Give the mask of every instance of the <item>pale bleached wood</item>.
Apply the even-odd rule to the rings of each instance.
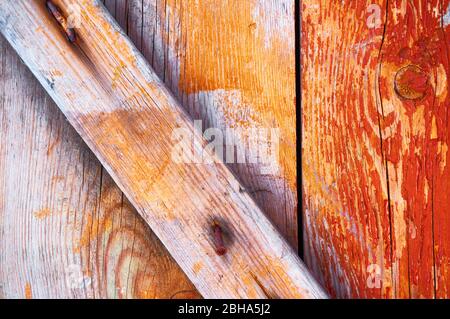
[[[68,269],[79,270],[75,276],[80,278],[84,276],[80,256],[73,253],[73,243],[78,243],[79,235],[82,229],[83,214],[95,214],[95,211],[88,212],[85,207],[95,210],[98,196],[100,171],[98,163],[93,155],[83,144],[72,128],[66,129],[67,125],[62,115],[4,39],[1,38],[2,69],[1,74],[2,105],[0,110],[1,116],[1,180],[0,195],[2,199],[0,231],[0,282],[4,289],[3,298],[35,298],[46,297],[83,298],[88,296],[87,288],[80,285],[73,289],[69,288],[66,280],[69,276]]]
[[[82,26],[77,30],[79,45],[73,46],[64,39],[58,27],[48,15],[40,1],[18,1],[0,4],[0,22],[1,30],[72,123],[163,242],[202,294],[207,297],[324,297],[322,290],[309,275],[300,260],[265,217],[247,193],[241,192],[239,184],[222,163],[210,164],[176,164],[170,159],[172,129],[181,126],[193,131],[191,122],[127,39],[122,35],[112,19],[97,2],[80,1],[83,11]],[[221,219],[228,238],[229,252],[225,257],[215,256],[210,236],[211,218]],[[67,8],[71,1],[60,1],[61,8]],[[51,70],[60,71],[60,76],[51,76]],[[207,158],[214,160],[208,153]],[[184,203],[180,206],[180,197]]]
[[[0,226],[0,298],[156,298],[200,297],[195,289],[153,233],[132,207],[90,151],[5,40],[1,36],[0,41],[0,106]]]
[[[143,221],[106,172],[102,177],[100,203],[97,214],[88,219],[81,238],[80,253],[83,258],[88,260],[83,263],[89,265],[87,271],[94,281],[92,285],[92,296],[99,298],[197,298],[201,297],[155,235]]]

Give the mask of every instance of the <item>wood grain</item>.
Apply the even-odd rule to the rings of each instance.
[[[296,150],[295,61],[294,0],[242,1],[237,0],[221,1],[202,0],[197,2],[187,1],[166,1],[167,11],[172,15],[164,18],[173,26],[170,30],[168,65],[175,67],[167,72],[173,79],[173,90],[194,119],[202,119],[206,127],[233,128],[242,130],[237,142],[244,147],[252,140],[250,127],[275,128],[280,130],[279,156],[276,160],[280,170],[275,173],[265,173],[261,163],[250,164],[229,164],[232,169],[261,208],[295,249],[298,244]],[[179,38],[172,35],[179,33]]]
[[[449,254],[450,232],[448,214],[448,196],[449,174],[447,146],[450,132],[448,125],[449,105],[448,87],[449,63],[449,1],[362,1],[333,2],[318,0],[304,0],[302,4],[302,67],[303,169],[305,216],[305,241],[308,265],[333,296],[346,297],[449,298]]]
[[[278,229],[296,250],[298,243],[296,151],[295,59],[294,0],[223,0],[219,1],[211,0],[190,1],[176,0],[123,0],[107,2],[108,7],[122,13],[117,19],[120,25],[129,31],[130,37],[161,79],[181,103],[192,119],[202,121],[204,130],[211,127],[218,128],[225,134],[227,128],[240,129],[237,144],[247,152],[246,163],[227,163],[248,192]],[[251,128],[276,128],[280,130],[280,154],[276,161],[280,171],[267,173],[261,163],[250,163],[248,153],[252,139]]]
[[[42,88],[4,39],[0,37],[0,80],[2,84],[0,90],[0,181],[0,298],[157,298],[200,297],[193,286],[163,246],[121,192]]]
[[[46,16],[41,0],[0,4],[0,23],[2,32],[20,54],[35,75],[62,109],[69,120],[102,162],[157,234],[203,295],[209,297],[272,297],[264,293],[268,291],[278,297],[321,297],[326,296],[309,276],[298,258],[264,216],[247,193],[241,191],[238,182],[222,163],[209,164],[177,164],[170,160],[170,133],[175,127],[184,126],[197,137],[191,122],[125,37],[121,34],[112,20],[96,2],[82,0],[83,24],[77,31],[80,42],[74,47],[64,40],[56,25]],[[234,239],[226,259],[220,259],[211,254],[211,242],[207,235],[210,218],[221,218],[229,238]],[[177,209],[180,196],[186,201],[184,209]],[[67,8],[71,1],[60,1],[61,8]],[[214,157],[208,153],[205,158],[214,162]],[[59,71],[58,76],[52,77],[53,71]],[[226,276],[231,270],[234,276]]]
[[[225,102],[216,98],[206,99],[195,93],[188,97],[178,89],[177,83],[180,76],[179,60],[190,48],[192,52],[190,56],[197,54],[195,45],[188,47],[186,43],[192,34],[189,30],[209,28],[209,32],[203,33],[206,40],[215,41],[216,34],[232,33],[229,38],[242,38],[242,40],[221,51],[221,56],[209,56],[210,63],[215,63],[209,72],[202,77],[203,82],[222,69],[221,65],[226,64],[231,58],[235,69],[245,65],[245,70],[253,75],[251,82],[257,87],[259,82],[264,81],[270,85],[274,73],[278,75],[278,70],[286,68],[286,72],[282,72],[286,83],[275,81],[273,87],[264,86],[264,96],[276,96],[269,91],[277,92],[277,83],[281,85],[286,96],[266,105],[273,105],[273,110],[284,109],[285,121],[293,121],[294,107],[292,81],[288,81],[286,77],[292,77],[293,41],[293,23],[293,10],[291,2],[279,4],[269,1],[261,2],[264,6],[257,6],[252,0],[240,6],[241,2],[226,3],[219,9],[230,15],[246,7],[246,12],[229,20],[221,19],[221,23],[207,24],[207,17],[201,12],[211,8],[215,4],[209,1],[198,2],[195,13],[189,9],[190,2],[169,2],[149,0],[142,1],[106,0],[105,5],[136,45],[160,76],[182,100],[185,107],[192,114],[201,113],[205,124],[227,120],[218,118],[221,114],[213,113],[217,104],[222,108],[227,107]],[[175,274],[177,269],[168,262],[162,262],[166,270],[156,268],[158,274],[155,278],[164,277],[164,274],[173,274],[168,283],[152,282],[153,289],[144,289],[145,293],[129,293],[130,288],[117,287],[107,290],[106,286],[114,286],[115,273],[125,273],[116,267],[105,271],[102,265],[108,263],[108,258],[105,254],[104,244],[97,241],[108,241],[106,234],[97,239],[97,230],[103,231],[103,224],[111,229],[109,216],[104,222],[103,207],[98,208],[97,201],[105,202],[104,198],[98,198],[85,203],[75,214],[82,220],[71,226],[80,228],[73,232],[83,234],[83,239],[75,238],[76,242],[83,242],[81,249],[77,247],[77,253],[84,255],[77,265],[82,269],[95,269],[90,271],[92,280],[101,283],[92,287],[91,296],[119,297],[124,295],[119,292],[127,291],[127,297],[141,297],[196,296],[187,286],[183,274]],[[277,181],[269,183],[263,181],[274,179],[269,175],[261,176],[253,165],[239,164],[233,168],[251,194],[255,196],[258,202],[295,247],[297,243],[296,236],[296,208],[295,189],[291,189],[286,192],[281,187],[276,187]],[[251,43],[257,49],[264,52],[274,50],[262,43],[259,29],[264,28],[269,32],[275,29],[266,27],[284,20],[291,21],[291,25],[285,21],[282,36],[278,37],[276,32],[267,38],[277,37],[275,42],[283,45],[282,55],[278,55],[278,61],[274,61],[272,71],[268,72],[264,59],[254,59],[248,61],[249,49],[242,50],[242,46]],[[133,220],[129,213],[128,207],[121,206],[122,196],[110,184],[107,191],[115,194],[113,203],[105,203],[115,216],[114,220],[124,221]],[[135,242],[135,238],[127,238],[133,231],[130,226],[126,231],[119,231],[125,226],[113,225],[115,231],[105,230],[105,234],[112,233],[124,237],[111,241],[117,243],[115,250],[120,252],[119,248],[123,246],[122,242]],[[239,88],[239,78],[245,74],[236,70],[233,90],[223,90],[220,95],[224,101],[234,96]],[[74,162],[74,156],[70,157],[71,150],[60,151],[59,138],[51,147],[53,152],[59,152],[60,161]],[[44,175],[49,174],[50,170],[44,170],[38,180],[45,180],[49,185],[35,187],[43,189],[53,189],[53,183],[62,183],[64,176],[49,180]],[[75,297],[61,288],[58,292],[50,291],[46,294],[36,295],[34,297]],[[101,190],[97,194],[105,193],[102,186],[109,177],[101,167],[100,175],[96,172],[96,177],[100,176]],[[249,10],[249,6],[254,7],[253,12],[259,13],[259,19],[262,26],[257,27]],[[41,210],[39,216],[44,218],[51,214],[60,215],[54,206],[51,213],[48,209]],[[237,25],[243,26],[243,30],[251,29],[251,33],[241,31],[239,27],[230,27],[230,21],[238,21]],[[13,95],[10,103],[25,108],[29,103],[18,103]],[[178,288],[161,292],[164,287],[170,287],[172,283],[180,283]],[[194,16],[189,22],[180,20],[188,12]],[[61,222],[56,222],[46,226],[56,229],[61,229]],[[84,189],[75,187],[69,191],[82,193],[81,197],[85,196]],[[46,161],[47,153],[42,159],[38,156],[43,154],[32,154],[36,161]],[[135,269],[134,263],[141,258],[132,258],[128,269]],[[295,136],[290,132],[291,136],[282,136],[286,141],[295,141]],[[94,164],[84,168],[87,171],[100,169]],[[30,140],[24,140],[21,145],[26,152]],[[9,206],[8,215],[22,213],[20,209],[16,212]],[[22,292],[24,284],[22,279],[15,291]],[[227,45],[229,39],[223,36],[219,45]],[[68,130],[61,126],[68,125],[61,120],[55,126],[61,125],[60,130]],[[53,113],[52,107],[46,107],[42,112]],[[174,11],[171,20],[165,11]],[[7,167],[14,165],[13,161],[5,161]],[[141,228],[142,221],[138,218],[136,227]],[[293,102],[291,109],[286,106],[288,100]],[[271,11],[279,15],[277,19],[270,15]],[[291,163],[282,159],[282,166]],[[37,286],[35,282],[31,280],[30,286]],[[191,68],[196,67],[198,63],[191,63]],[[196,78],[190,78],[191,83],[195,83]],[[251,108],[253,104],[247,104],[246,109]],[[246,55],[239,55],[243,51],[248,52]],[[41,134],[48,134],[46,130],[42,130]],[[160,248],[158,254],[165,254]],[[288,129],[295,126],[289,123]],[[281,99],[285,104],[279,106]],[[146,246],[153,246],[150,241]],[[140,268],[147,268],[151,266],[146,265]],[[242,119],[241,125],[247,122]],[[25,195],[25,199],[33,195]],[[176,40],[168,41],[169,37]],[[80,147],[86,147],[81,142]],[[24,164],[23,169],[29,168]],[[12,92],[5,92],[8,96]],[[257,106],[262,102],[255,102]],[[70,134],[69,138],[76,138]],[[185,86],[188,80],[184,79]],[[45,275],[46,269],[42,269]]]

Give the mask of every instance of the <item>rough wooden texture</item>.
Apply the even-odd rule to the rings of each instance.
[[[257,108],[272,108],[275,112],[282,111],[284,130],[282,139],[293,145],[295,138],[293,72],[293,1],[278,2],[264,1],[223,2],[219,7],[226,17],[219,22],[212,23],[205,12],[218,5],[213,1],[201,1],[194,4],[194,10],[189,9],[193,2],[143,0],[105,0],[105,5],[156,71],[178,96],[192,116],[203,119],[206,126],[215,125],[222,128],[220,122],[233,120],[240,126],[249,124],[262,126],[262,122],[255,122],[254,116],[248,117],[242,116],[249,111],[260,113]],[[129,248],[123,247],[123,242],[134,243],[139,234],[130,236],[134,233],[144,233],[141,219],[134,220],[129,209],[122,204],[125,199],[109,181],[109,177],[98,162],[83,167],[84,175],[96,175],[94,186],[102,189],[93,194],[94,198],[77,208],[76,215],[79,220],[69,227],[74,229],[74,242],[83,241],[82,249],[78,248],[75,254],[95,255],[95,258],[67,257],[78,261],[71,265],[70,273],[60,272],[57,287],[61,288],[71,273],[75,274],[78,268],[86,270],[96,268],[97,272],[90,271],[90,280],[101,283],[89,287],[88,296],[101,297],[168,297],[172,296],[193,297],[199,296],[188,285],[184,276],[168,258],[162,258],[161,267],[154,256],[143,266],[141,256],[150,256],[146,251],[131,259],[128,268],[113,267],[114,272],[127,276],[127,270],[136,278],[141,278],[133,270],[157,273],[151,283],[134,288],[139,281],[131,281],[127,278],[127,288],[115,284],[116,275],[98,265],[94,266],[97,260],[107,260],[110,256],[105,254],[106,250],[96,250],[98,234],[109,228],[109,215],[113,215],[115,220],[131,222],[127,225],[113,224],[114,232],[123,237],[112,241],[118,245],[113,250],[122,252]],[[262,175],[254,165],[244,164],[234,165],[234,170],[245,186],[292,244],[297,246],[296,229],[296,209],[294,160],[287,161],[282,157],[280,166],[287,167],[282,173],[291,171],[290,188],[284,188],[287,178]],[[191,68],[200,67],[194,74],[205,73],[199,79],[183,75],[184,86],[196,87],[196,82],[213,83],[215,75],[220,73],[223,65],[230,65],[228,73],[234,71],[233,81],[221,89],[205,93],[213,98],[206,98],[199,93],[185,94],[183,89],[178,87],[182,57],[187,54],[191,57]],[[79,180],[63,191],[59,190],[54,194],[55,185],[60,184],[65,175],[51,180],[52,170],[47,168],[41,171],[35,180],[16,178],[27,185],[33,182],[41,192],[51,192],[53,196],[46,206],[51,206],[69,193],[79,194],[79,198],[87,197],[89,189],[83,189]],[[215,108],[228,108],[229,102],[233,97],[242,95],[240,82],[245,80],[263,93],[259,98],[249,102],[250,84],[245,92],[245,112],[226,114],[215,112]],[[194,55],[200,56],[197,46],[187,44],[192,36],[195,40],[200,36],[204,40],[223,48],[220,55],[208,54],[208,66],[195,62]],[[20,296],[29,282],[29,288],[38,286],[30,267],[23,266],[25,273],[5,291],[5,296]],[[29,100],[38,100],[39,89],[31,96],[22,96],[18,101],[16,93],[24,89],[4,91],[9,103],[4,109],[6,113],[13,105],[18,113],[29,108]],[[15,223],[8,229],[22,232],[17,214],[23,214],[22,205],[34,194],[25,194],[16,200],[15,208],[8,206],[8,223]],[[52,151],[59,154],[58,161],[74,164],[83,158],[72,156],[74,152],[89,152],[85,150],[63,149],[59,139],[51,146]],[[84,294],[73,294],[71,289],[60,288],[34,293],[33,297],[76,297]],[[40,114],[55,116],[54,106],[46,106],[53,103],[45,101],[34,104],[40,112],[28,113],[29,121],[34,122]],[[51,130],[40,127],[40,134],[50,136],[55,129],[72,132],[67,138],[70,142],[76,138],[73,132],[59,117]],[[105,184],[108,192],[114,195],[108,204],[113,209],[106,215],[102,214],[103,209],[97,207]],[[33,140],[25,138],[11,140],[21,147],[14,150],[26,153],[33,149]],[[49,276],[56,267],[44,267],[45,263],[57,263],[56,258],[32,263],[45,276]],[[39,227],[46,227],[45,232],[67,228],[61,218],[51,223],[39,223]],[[51,214],[58,216],[63,215],[59,208],[53,206],[52,211],[44,209],[40,215],[44,219]],[[157,249],[158,240],[149,240],[145,246],[156,246],[154,255],[165,255],[164,249]],[[33,161],[47,161],[47,152],[33,152]],[[14,166],[16,162],[4,160],[5,171]],[[15,263],[20,256],[16,254],[3,259]],[[4,133],[10,136],[23,136],[23,131]],[[31,169],[30,163],[23,163],[21,168],[24,172]],[[210,30],[202,33],[188,32],[195,29]],[[18,154],[8,148],[9,158]],[[134,256],[137,249],[132,245],[130,256]],[[6,247],[13,236],[9,235],[5,240]],[[279,116],[274,118],[276,126],[280,125]],[[189,12],[192,18],[181,20]],[[279,24],[283,24],[282,32],[277,32]],[[262,113],[263,118],[269,115],[267,111]],[[8,118],[12,119],[15,113],[11,113]],[[79,148],[87,147],[81,142]],[[216,42],[217,34],[222,37]],[[12,71],[10,79],[15,80]],[[20,80],[28,83],[34,80]],[[233,44],[227,39],[235,39]],[[31,281],[27,281],[25,277],[31,277]],[[69,243],[59,242],[63,246]]]
[[[172,91],[182,97],[183,95],[178,88],[175,81],[170,80],[180,78],[179,70],[175,67],[182,62],[177,60],[177,56],[182,56],[181,52],[185,52],[189,49],[185,44],[182,48],[178,43],[186,43],[186,39],[182,42],[177,40],[167,41],[167,37],[178,38],[182,39],[181,32],[185,31],[183,38],[188,38],[192,34],[189,30],[197,28],[202,28],[209,27],[212,32],[204,32],[205,39],[209,38],[214,40],[215,34],[226,34],[221,30],[230,30],[230,25],[229,20],[223,20],[221,24],[207,24],[207,17],[200,12],[211,8],[211,5],[217,5],[208,1],[199,2],[196,6],[198,6],[196,11],[190,13],[196,18],[194,23],[187,24],[179,19],[189,11],[188,2],[164,2],[151,0],[137,1],[114,0],[104,2],[109,10],[131,37],[133,41],[157,72],[160,77],[172,86]],[[257,27],[251,20],[257,13],[260,21],[265,22],[259,27],[261,28],[268,24],[275,24],[280,21],[292,21],[291,25],[287,22],[280,37],[278,37],[277,42],[281,42],[284,46],[283,50],[279,50],[278,63],[271,63],[277,67],[272,69],[286,68],[286,72],[281,73],[287,79],[288,76],[293,77],[292,71],[289,71],[293,64],[288,59],[292,59],[294,51],[292,45],[293,37],[288,35],[293,32],[293,20],[292,3],[283,4],[283,7],[267,1],[264,8],[261,5],[257,6],[251,0],[247,3],[243,3],[242,7],[246,7],[253,6],[253,12],[245,11],[232,5],[237,3],[229,3],[220,8],[225,13],[232,14],[238,10],[242,12],[238,19],[235,16],[231,21],[239,21],[244,30],[251,28],[251,34],[244,32],[238,27],[234,27],[227,34],[231,32],[230,38],[242,37],[239,47],[235,44],[221,51],[221,56],[208,56],[211,71],[203,76],[202,80],[212,78],[219,68],[220,71],[222,65],[227,63],[227,57],[233,57],[234,68],[237,68],[244,64],[247,71],[251,69],[254,79],[251,83],[257,87],[261,78],[270,85],[270,80],[274,71],[268,73],[264,61],[256,58],[252,61],[248,61],[248,54],[240,56],[239,52],[248,52],[250,49],[242,50],[242,46],[255,42],[260,50],[274,50],[270,46],[266,49],[259,36],[255,31]],[[262,176],[254,173],[255,168],[249,165],[241,164],[236,169],[238,176],[243,176],[243,180],[247,189],[259,200],[259,204],[263,206],[265,212],[274,219],[279,228],[287,235],[293,245],[296,246],[296,239],[295,200],[292,196],[296,190],[288,190],[286,197],[284,190],[276,187],[276,182],[269,185],[265,189],[259,185],[263,180],[272,179],[271,176]],[[158,269],[156,278],[163,277],[167,273],[171,274],[170,284],[180,282],[179,289],[173,287],[169,284],[157,282],[152,282],[152,291],[148,288],[139,290],[132,294],[121,294],[117,292],[125,290],[122,288],[118,287],[116,292],[107,294],[105,292],[106,285],[94,286],[93,291],[91,295],[95,296],[120,297],[125,296],[130,297],[165,297],[177,294],[178,291],[185,290],[189,293],[195,296],[194,292],[190,292],[183,279],[183,275],[176,275],[175,267],[170,266],[172,263],[163,261],[161,264],[166,266],[167,270]],[[84,203],[83,212],[80,208],[77,212],[77,216],[84,219],[93,214],[94,217],[76,223],[80,229],[83,225],[93,223],[93,227],[85,227],[83,243],[83,249],[91,253],[95,250],[98,227],[102,232],[103,226],[97,227],[93,220],[98,219],[97,212],[97,203],[98,199]],[[217,123],[217,118],[214,123],[214,118],[207,117],[217,117],[222,114],[216,114],[213,109],[217,104],[221,107],[227,107],[224,101],[218,101],[213,98],[209,104],[205,99],[184,97],[185,107],[191,111],[191,115],[194,115],[195,109],[200,109],[206,124]],[[293,89],[288,85],[294,83],[291,81],[287,81],[281,85],[285,88],[282,92],[286,94],[284,101],[292,100],[292,108],[287,108],[287,105],[282,105],[287,120],[293,121],[292,111],[294,113],[294,107],[292,95]],[[42,189],[53,189],[53,184],[60,183],[63,176],[54,180],[49,180],[43,176],[52,172],[48,169],[41,172],[41,176],[36,180],[40,181],[43,180],[49,183],[48,185],[38,185],[37,188]],[[118,201],[122,202],[121,194],[114,190],[110,190],[115,194],[115,201],[112,206],[116,206],[113,213],[116,217],[119,213],[130,211],[128,209],[124,209]],[[73,162],[74,158],[70,156],[71,151],[59,152],[59,150],[60,144],[52,145],[53,151],[61,153],[59,161],[66,162]],[[235,95],[241,93],[235,91],[240,86],[235,82],[233,89],[228,92],[224,90],[220,92],[222,99],[228,100]],[[61,289],[57,294],[55,291],[48,291],[48,294],[35,295],[35,297],[51,296],[68,297],[72,296]],[[72,268],[78,267],[82,269],[86,269],[92,267],[89,263],[89,259],[85,258]],[[15,95],[11,95],[11,99],[10,104],[25,108],[28,107],[28,103],[22,103],[16,100]],[[25,139],[26,142],[14,140],[17,143],[21,144],[21,151],[27,152],[28,147],[32,147],[30,141]],[[266,96],[274,95],[269,91],[278,91],[276,87],[271,88],[264,85],[264,91]],[[61,226],[62,220],[59,220],[47,226],[55,229],[59,229],[65,226]],[[84,189],[75,187],[71,192],[75,193],[79,192],[81,197],[86,196]],[[264,13],[264,9],[267,9],[269,13],[274,12],[280,15],[277,20],[269,15]],[[45,152],[40,155],[46,155],[42,159],[35,154],[33,155],[35,161],[46,161],[47,156]],[[175,10],[177,19],[169,19],[169,15],[165,13]],[[10,216],[21,213],[20,209],[16,212],[9,206],[8,215]],[[140,259],[132,258],[128,269],[138,269],[134,265],[135,261]],[[85,168],[88,171],[102,169],[97,167],[98,163]],[[222,37],[221,41],[216,45],[228,45],[227,37]],[[19,280],[19,288],[15,287],[13,291],[22,291],[23,280]],[[41,111],[45,114],[54,112],[50,106]],[[134,232],[129,228],[124,232],[122,231],[118,233],[128,235]],[[54,208],[51,213],[48,209],[43,211],[57,215],[61,214]],[[195,86],[196,78],[190,78],[191,84],[188,86]],[[248,122],[245,118],[241,118],[240,124],[242,125]],[[135,238],[128,238],[126,242],[135,243]],[[6,162],[7,167],[15,165],[13,161]],[[99,181],[103,183],[107,180],[108,176],[106,175]],[[274,106],[274,110],[280,109],[277,104],[269,103]],[[64,130],[62,122],[58,122],[60,130]],[[119,217],[115,220],[129,220],[130,217],[123,218]],[[243,75],[236,70],[235,78]],[[41,134],[52,134],[47,130],[43,130]],[[29,169],[30,165],[23,165],[23,170]],[[24,195],[22,200],[30,197],[32,195]],[[96,282],[95,273],[90,276]],[[65,196],[63,192],[56,194],[59,196]],[[36,286],[36,283],[31,282],[30,287]],[[197,66],[197,63],[192,63],[191,68]],[[292,142],[296,138],[292,136],[289,138]],[[124,239],[114,241],[120,244]],[[108,258],[104,256],[100,256],[95,259]],[[267,29],[263,31],[271,32],[272,28]],[[197,47],[190,46],[193,52]],[[8,91],[7,94],[14,94],[14,91]],[[160,289],[165,289],[167,286],[167,291],[161,292]],[[253,105],[251,104],[246,106],[250,109]],[[38,117],[36,113],[29,116]],[[181,28],[175,25],[186,25]],[[81,234],[82,230],[76,230],[75,233],[79,232]],[[12,135],[19,134],[20,132],[11,133]],[[289,162],[283,160],[283,165]],[[271,200],[261,200],[268,197]],[[20,224],[19,227],[11,227],[20,230]],[[270,36],[277,37],[277,33]],[[187,86],[187,79],[183,81]],[[242,170],[242,166],[249,167]],[[24,183],[31,183],[27,179]],[[180,54],[173,54],[173,52],[179,52]],[[172,61],[169,61],[169,53]],[[279,80],[273,83],[281,83]],[[17,218],[13,220],[17,224]],[[108,275],[108,278],[116,276]],[[60,278],[66,280],[63,275]],[[125,288],[128,292],[131,288]],[[255,102],[256,106],[261,103]],[[290,129],[295,126],[289,125]],[[184,298],[189,295],[183,294]],[[115,281],[104,278],[104,280]],[[180,12],[185,12],[185,14],[180,14]],[[100,175],[106,173],[102,171]],[[37,264],[38,269],[41,264]],[[146,264],[144,268],[149,268]],[[140,291],[145,291],[145,293],[140,293]],[[7,152],[12,153],[11,149]],[[92,174],[89,172],[84,175]],[[33,117],[29,120],[33,121]],[[250,173],[246,172],[250,169]],[[282,217],[286,214],[286,218]],[[96,176],[99,176],[96,171]],[[43,268],[44,275],[46,274]]]
[[[318,278],[335,297],[353,297],[450,298],[450,238],[449,199],[450,174],[448,146],[450,135],[448,122],[450,97],[448,93],[450,12],[448,0],[384,1],[341,1],[305,0],[302,4],[302,66],[303,170],[305,217],[305,241],[307,262]]]
[[[220,128],[224,133],[227,128],[242,129],[237,144],[248,150],[251,139],[251,127],[280,129],[280,154],[277,160],[280,170],[276,173],[265,173],[261,163],[251,163],[229,164],[247,191],[294,248],[298,247],[297,191],[296,178],[295,63],[294,0],[205,0],[195,1],[173,0],[118,0],[120,1],[105,1],[110,11],[123,12],[117,19],[120,25],[128,30],[133,41],[154,68],[156,73],[187,110],[191,118],[203,121],[203,130],[210,127]]]
[[[200,297],[193,286],[153,233],[132,207],[115,184],[29,71],[2,37],[0,41],[0,139],[1,143],[0,154],[0,298],[157,298]]]
[[[252,138],[249,127],[278,128],[280,132],[280,154],[277,160],[280,170],[276,173],[264,173],[261,164],[238,164],[230,165],[249,193],[254,197],[261,208],[295,249],[298,244],[296,149],[295,91],[295,63],[294,0],[265,0],[261,1],[249,0],[229,0],[223,1],[203,0],[198,2],[188,1],[166,1],[167,13],[164,18],[170,26],[168,53],[168,64],[174,67],[168,73],[172,75],[174,91],[193,118],[203,119],[206,126],[218,127],[222,129],[229,127],[244,130],[239,137],[240,145],[247,145]]]
[[[63,111],[71,123],[99,158],[160,238],[202,294],[207,297],[325,297],[323,293],[310,276],[294,252],[276,231],[253,201],[222,163],[202,164],[175,163],[171,158],[172,144],[168,142],[174,128],[184,127],[195,136],[199,135],[188,118],[127,39],[120,33],[111,17],[95,1],[81,1],[83,22],[77,33],[79,40],[77,45],[72,45],[64,39],[59,28],[45,12],[42,1],[19,1],[0,3],[0,29]],[[215,256],[209,232],[212,219],[219,219],[224,228],[229,251],[225,258]],[[208,152],[204,155],[208,163],[217,159]],[[63,9],[74,1],[58,1]],[[178,205],[180,198],[184,199],[184,206]],[[189,142],[181,141],[181,145],[187,147]]]

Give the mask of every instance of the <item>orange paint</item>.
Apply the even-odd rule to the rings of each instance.
[[[48,146],[47,151],[47,156],[51,156],[55,147],[59,145],[61,142],[61,136],[57,136]]]
[[[302,1],[302,114],[303,126],[302,157],[304,200],[305,257],[310,268],[332,296],[347,297],[381,296],[390,294],[389,222],[387,218],[387,195],[385,191],[385,174],[379,139],[377,107],[371,98],[360,93],[375,86],[377,59],[376,50],[381,44],[382,28],[370,29],[367,23],[367,10],[371,2],[351,1],[345,3],[316,0]],[[376,265],[382,272],[383,284],[369,289],[367,285],[368,274],[366,270],[369,265]],[[379,0],[378,5],[383,8],[384,3]]]
[[[438,155],[438,141],[446,143],[450,137],[450,131],[446,124],[449,113],[450,98],[442,96],[440,87],[446,85],[449,68],[448,28],[442,28],[442,18],[450,4],[450,1],[417,1],[406,6],[404,16],[399,16],[397,21],[389,18],[386,34],[386,41],[383,47],[383,63],[405,69],[404,64],[408,65],[402,77],[403,87],[407,90],[406,99],[398,103],[398,113],[402,112],[399,122],[395,127],[387,121],[386,126],[392,127],[390,136],[386,138],[384,146],[389,166],[390,181],[401,200],[391,200],[393,216],[404,213],[405,225],[393,240],[394,258],[398,265],[397,292],[398,297],[427,298],[449,296],[450,279],[438,275],[435,269],[449,267],[441,262],[449,255],[450,223],[448,217],[449,204],[448,185],[450,168],[445,167],[442,172],[439,164],[448,160]],[[381,78],[381,95],[388,100],[395,100],[392,90],[387,84],[391,75],[387,71],[386,76]],[[407,46],[409,51],[401,57],[393,53]],[[412,236],[405,230],[407,225],[415,230],[416,236]],[[436,241],[442,245],[438,252],[434,251]],[[397,233],[398,223],[394,221],[393,228]],[[420,120],[414,115],[421,109]]]
[[[203,264],[200,262],[196,262],[195,264],[194,262],[193,269],[194,274],[198,274],[203,267]]]
[[[224,1],[220,2],[204,0],[197,3],[181,2],[180,16],[188,29],[198,29],[202,31],[184,34],[188,41],[186,54],[181,56],[179,87],[184,93],[191,94],[204,91],[225,90],[239,90],[242,98],[241,104],[227,103],[228,108],[249,106],[252,110],[250,114],[258,127],[280,127],[282,137],[280,153],[281,165],[283,172],[282,176],[287,179],[291,191],[296,192],[295,110],[295,61],[294,48],[287,46],[280,33],[285,32],[293,34],[294,20],[289,30],[274,30],[274,34],[267,45],[267,39],[270,35],[266,33],[264,24],[269,22],[267,17],[255,17],[254,11],[257,10],[257,1]],[[241,117],[234,116],[229,123],[231,127],[247,127],[249,121]],[[225,116],[240,113],[235,110],[225,109]],[[211,14],[211,12],[220,12],[220,14]],[[279,19],[290,19],[284,16]],[[173,9],[178,8],[173,4]]]
[[[368,24],[372,1],[335,2],[328,8],[323,0],[306,0],[302,6],[302,43],[303,71],[302,76],[303,130],[303,169],[307,263],[333,295],[340,297],[427,297],[448,297],[450,292],[447,261],[450,254],[450,223],[448,216],[450,197],[448,190],[449,175],[447,147],[450,137],[447,119],[450,114],[448,92],[450,28],[442,20],[450,1],[388,1],[381,0],[374,3],[380,10],[380,26],[375,28]],[[374,278],[367,269],[376,269]]]
[[[52,212],[51,211],[49,208],[45,208],[33,213],[34,216],[39,219],[43,219],[51,215]]]
[[[88,248],[91,244],[92,240],[96,239],[101,235],[109,231],[112,227],[112,220],[111,215],[101,220],[94,219],[92,215],[88,215],[86,219],[85,223],[82,227],[82,232],[79,240],[77,244],[73,250],[76,253],[80,253],[83,248]]]
[[[25,289],[25,299],[30,299],[34,298],[32,296],[32,291],[31,284],[28,282],[26,282]]]
[[[61,175],[57,175],[52,177],[52,182],[60,182],[64,181],[66,177]]]

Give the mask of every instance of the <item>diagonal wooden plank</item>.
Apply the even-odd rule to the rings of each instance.
[[[1,31],[63,111],[71,123],[97,156],[199,290],[206,297],[326,297],[321,289],[309,275],[303,264],[249,196],[243,191],[235,178],[213,153],[204,152],[204,159],[199,163],[174,162],[172,134],[175,129],[182,128],[196,140],[195,146],[197,151],[205,147],[206,143],[174,99],[99,3],[95,1],[58,1],[63,11],[75,4],[81,5],[82,22],[77,31],[78,41],[75,45],[66,41],[60,28],[46,11],[42,1],[1,2],[0,9],[0,27]],[[211,226],[212,220],[218,220],[224,230],[228,254],[220,257],[215,254]],[[183,139],[177,144],[186,150],[190,148],[191,141]]]
[[[304,194],[305,258],[308,265],[332,295],[343,298],[372,296],[377,297],[389,295],[390,278],[390,231],[387,207],[386,176],[380,149],[380,138],[378,134],[377,109],[375,94],[378,51],[382,41],[383,28],[368,28],[369,14],[366,10],[372,4],[381,9],[386,1],[350,1],[329,3],[325,0],[304,0],[302,4],[302,145],[302,161]],[[366,286],[370,275],[366,270],[370,266],[377,270],[376,274],[385,277],[370,287]],[[383,22],[384,16],[379,15],[379,19]]]

